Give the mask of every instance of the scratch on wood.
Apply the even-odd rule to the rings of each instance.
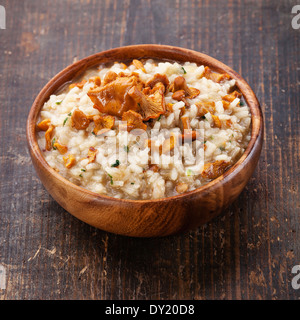
[[[88,266],[85,266],[79,273],[79,277],[83,274],[85,273],[88,268]]]
[[[35,256],[31,257],[27,260],[28,262],[35,259],[36,257],[39,253],[41,249],[41,244],[38,249],[34,255]]]

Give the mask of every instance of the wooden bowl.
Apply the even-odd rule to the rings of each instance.
[[[118,234],[137,237],[152,237],[165,236],[182,232],[195,228],[209,221],[218,215],[236,199],[246,185],[256,166],[261,152],[263,137],[263,118],[259,103],[254,93],[244,79],[232,69],[215,59],[204,54],[190,50],[176,47],[159,45],[134,45],[109,50],[89,56],[67,67],[48,82],[38,95],[33,104],[27,120],[27,137],[30,154],[36,171],[44,186],[54,199],[67,211],[79,219],[93,226],[106,231]],[[45,101],[61,86],[89,68],[102,63],[131,60],[135,58],[138,59],[142,58],[165,59],[181,62],[189,61],[208,66],[215,71],[228,74],[237,81],[237,86],[251,110],[252,128],[251,139],[247,148],[239,160],[227,171],[221,176],[207,184],[195,190],[180,195],[154,200],[134,200],[118,199],[111,197],[97,194],[73,184],[64,178],[49,166],[43,157],[37,142],[36,125],[38,115]]]

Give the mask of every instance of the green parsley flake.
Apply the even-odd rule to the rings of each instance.
[[[111,175],[109,173],[108,175],[110,178],[110,184],[113,185],[113,179]]]
[[[221,151],[225,151],[225,147],[221,146],[219,148]]]
[[[129,151],[129,146],[127,145],[128,146],[124,146],[124,151],[128,153]]]
[[[86,169],[81,169],[81,171],[86,172]]]
[[[66,117],[63,123],[63,127],[65,125],[68,119],[68,117]]]
[[[62,100],[55,103],[57,104],[58,105],[59,105],[64,101]]]
[[[181,67],[185,75],[187,73],[184,67]]]
[[[160,121],[162,115],[160,115],[157,120],[158,121]]]
[[[112,167],[118,167],[120,165],[120,161],[118,160],[117,159],[115,163],[110,166]]]
[[[58,149],[54,146],[56,139],[55,137],[52,141],[52,146],[54,150],[56,150]]]
[[[194,170],[188,169],[187,172],[187,176],[190,176],[196,174],[192,171]]]

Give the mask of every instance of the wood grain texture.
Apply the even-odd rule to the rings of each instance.
[[[85,0],[27,1],[8,0],[0,2],[7,9],[6,30],[0,30],[0,220],[0,264],[6,268],[7,284],[5,291],[0,289],[0,299],[231,299],[299,299],[300,292],[291,287],[291,268],[300,261],[299,242],[299,100],[300,54],[299,31],[291,28],[291,9],[298,1],[213,0],[189,1],[183,0],[149,1]],[[26,148],[25,124],[29,109],[36,95],[50,78],[72,62],[94,53],[115,47],[142,43],[154,43],[180,46],[206,53],[229,65],[246,79],[256,94],[263,108],[265,124],[265,138],[261,158],[254,175],[240,196],[220,217],[192,232],[162,239],[139,239],[123,237],[100,231],[72,217],[53,200],[45,190],[36,175]]]

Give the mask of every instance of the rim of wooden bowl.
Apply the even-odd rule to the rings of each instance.
[[[28,146],[33,157],[54,177],[70,187],[95,198],[104,199],[116,202],[141,203],[166,202],[181,199],[186,199],[194,195],[202,192],[206,193],[212,191],[215,186],[220,182],[229,180],[242,169],[244,162],[250,158],[255,146],[258,142],[258,137],[263,134],[263,117],[260,105],[256,96],[247,82],[236,72],[228,66],[212,57],[196,51],[184,48],[165,45],[143,44],[141,45],[133,45],[120,47],[93,54],[78,61],[66,67],[52,78],[41,90],[34,101],[28,115],[26,126],[26,131]],[[246,149],[238,161],[223,174],[217,178],[202,186],[194,190],[178,195],[156,199],[135,200],[131,199],[120,199],[105,195],[99,194],[74,184],[65,178],[57,172],[46,162],[38,145],[36,134],[36,122],[40,111],[45,101],[61,87],[63,83],[67,83],[86,70],[99,64],[117,61],[123,61],[131,59],[142,59],[147,58],[180,62],[195,62],[199,65],[209,66],[214,71],[228,74],[234,79],[245,100],[251,111],[251,138]],[[62,78],[69,79],[61,83]]]

